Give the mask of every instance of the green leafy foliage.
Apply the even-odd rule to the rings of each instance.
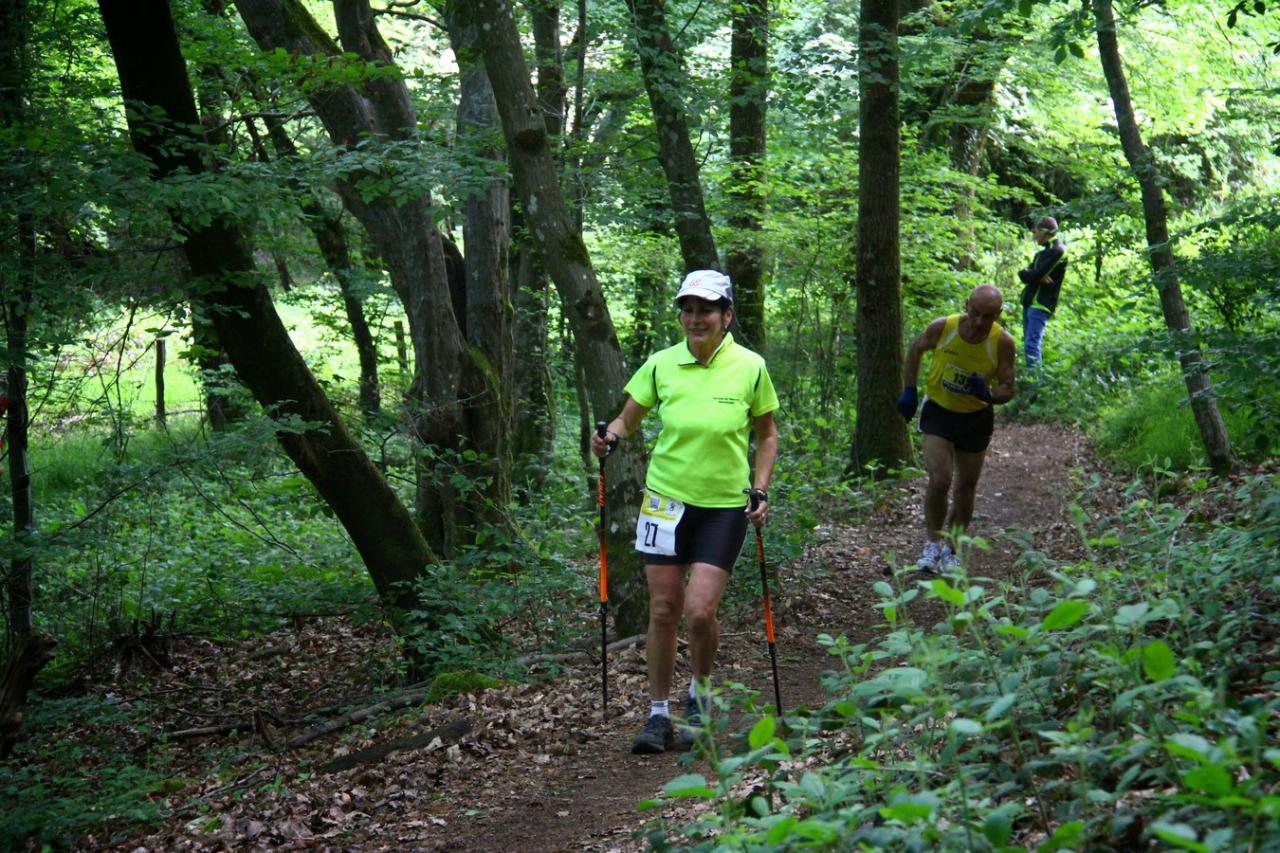
[[[1018,335],[1016,274],[1034,251],[1024,226],[1045,211],[1061,219],[1071,262],[1062,308],[1049,327],[1046,370],[1015,416],[1084,423],[1112,461],[1142,473],[1125,511],[1089,532],[1090,558],[999,590],[980,577],[877,583],[888,635],[873,648],[828,639],[843,675],[820,721],[759,719],[742,750],[664,788],[664,798],[713,803],[714,813],[687,835],[703,847],[1075,848],[1161,844],[1190,850],[1264,846],[1276,817],[1275,673],[1262,663],[1275,632],[1275,582],[1256,555],[1275,553],[1280,503],[1272,483],[1250,482],[1229,496],[1197,474],[1201,454],[1175,357],[1186,342],[1167,336],[1150,273],[1137,189],[1118,149],[1111,105],[1093,53],[1088,4],[1007,1],[923,4],[903,25],[901,244],[905,336],[959,307],[974,284],[997,282],[1007,295],[1006,325]],[[207,435],[178,416],[166,432],[150,430],[147,367],[156,335],[185,345],[185,362],[210,353],[186,340],[185,269],[174,258],[173,207],[194,225],[225,215],[247,228],[262,256],[281,259],[294,280],[280,312],[329,396],[345,406],[355,399],[355,363],[335,289],[296,206],[301,191],[336,213],[335,180],[349,180],[359,201],[398,204],[430,190],[441,229],[456,239],[459,201],[496,171],[455,139],[457,76],[441,67],[442,33],[380,15],[399,66],[257,50],[233,19],[177,3],[185,53],[220,136],[197,150],[216,169],[154,185],[127,143],[117,84],[94,4],[32,2],[24,120],[3,126],[0,282],[7,299],[26,280],[36,289],[23,311],[33,326],[24,352],[38,396],[32,457],[40,527],[33,546],[0,548],[0,560],[35,559],[38,624],[63,642],[42,688],[105,661],[114,635],[159,613],[204,636],[253,635],[304,613],[379,618],[371,583],[331,512],[275,446],[277,424],[255,418],[224,434]],[[671,0],[705,195],[721,249],[745,235],[760,241],[767,262],[769,362],[781,395],[782,456],[765,547],[769,570],[781,573],[813,543],[815,530],[868,512],[900,486],[850,480],[845,469],[855,412],[858,155],[857,10],[839,4],[781,3],[772,16],[767,220],[758,235],[729,227],[735,203],[727,146],[727,4]],[[1276,235],[1276,91],[1267,58],[1276,21],[1261,2],[1226,7],[1169,2],[1129,5],[1121,36],[1144,129],[1170,203],[1175,252],[1192,315],[1238,453],[1261,460],[1280,447],[1280,273]],[[548,353],[560,423],[554,461],[499,526],[478,529],[456,558],[423,571],[420,619],[401,641],[439,675],[439,693],[483,687],[520,652],[562,649],[593,601],[591,509],[577,456],[572,340],[552,299]],[[590,249],[624,348],[633,361],[680,335],[666,310],[680,267],[653,128],[629,44],[625,3],[590,4],[584,138],[567,139]],[[91,826],[151,818],[164,763],[109,762],[98,753],[63,756],[50,780],[20,766],[4,771],[5,846],[72,838]],[[334,146],[304,100],[331,86],[407,79],[419,125],[405,138],[364,137]],[[360,434],[396,489],[410,501],[423,458],[392,407]],[[371,252],[353,244],[385,368],[394,365],[390,324],[401,315]],[[427,478],[474,497],[489,487],[465,453],[428,455]],[[1257,507],[1252,517],[1207,523],[1165,500],[1190,493]],[[39,699],[33,720],[56,736],[63,713],[130,721],[133,710]],[[263,116],[282,116],[299,154],[262,158],[253,137]],[[744,558],[725,607],[758,607],[759,572]],[[200,378],[180,363],[170,374],[171,401],[197,410]],[[910,623],[906,603],[935,598],[949,615],[940,631]],[[848,749],[824,754],[816,732],[836,725],[850,738]],[[38,223],[35,256],[19,257],[20,215]],[[386,368],[384,401],[402,395],[412,376]],[[989,82],[990,98],[969,104],[955,96]],[[765,792],[733,797],[750,773]],[[969,130],[973,167],[954,155]],[[95,787],[70,770],[79,762],[95,769]],[[725,694],[755,714],[759,696]]]
[[[1275,789],[1280,773],[1269,732],[1277,709],[1274,647],[1280,589],[1259,550],[1280,543],[1280,480],[1257,475],[1238,487],[1222,485],[1202,499],[1231,504],[1240,514],[1220,523],[1192,523],[1180,506],[1157,499],[1136,481],[1130,506],[1085,524],[1109,535],[1088,538],[1088,560],[1056,565],[1001,586],[959,572],[946,579],[918,580],[909,571],[879,585],[889,633],[873,644],[852,646],[841,637],[819,637],[842,667],[825,708],[788,716],[790,764],[771,763],[783,754],[772,717],[762,717],[733,755],[711,755],[716,781],[682,776],[664,789],[665,796],[714,797],[714,810],[677,832],[689,838],[713,837],[727,847],[782,849],[834,842],[878,848],[966,850],[1132,848],[1154,840],[1185,849],[1267,848],[1279,842]],[[917,594],[938,599],[948,615],[933,628],[906,621],[897,605]],[[764,767],[770,772],[747,811],[735,806],[742,767]]]
[[[40,746],[39,765],[20,755],[0,768],[0,809],[6,817],[0,824],[0,845],[7,849],[25,849],[29,843],[59,845],[92,829],[100,830],[156,821],[163,815],[158,799],[182,787],[185,782],[172,776],[162,759],[147,760],[140,765],[121,760],[120,745],[145,718],[146,708],[121,704],[117,699],[82,698],[40,701],[31,710],[27,725],[50,734],[47,742]],[[100,733],[88,742],[78,735],[83,728]]]
[[[1173,376],[1137,389],[1100,409],[1095,433],[1099,450],[1130,470],[1153,464],[1182,470],[1204,463],[1203,448],[1183,385]],[[1273,447],[1280,446],[1280,434],[1274,421],[1258,414],[1271,412],[1277,403],[1274,390],[1263,387],[1256,374],[1253,378],[1240,377],[1224,390],[1237,392],[1254,391],[1255,397],[1249,402],[1233,403],[1230,396],[1223,395],[1220,411],[1239,453],[1246,458],[1264,458]],[[1233,372],[1226,373],[1230,381]]]
[[[277,626],[297,614],[347,613],[369,619],[375,615],[368,577],[348,541],[331,536],[333,521],[309,484],[288,465],[270,436],[276,424],[265,420],[245,425],[245,431],[205,438],[175,426],[169,434],[145,433],[132,442],[123,460],[117,460],[110,447],[83,435],[70,435],[34,457],[36,490],[42,499],[43,534],[34,543],[35,582],[43,601],[62,601],[65,606],[40,610],[40,624],[64,644],[50,674],[51,678],[100,657],[115,636],[130,624],[157,615],[191,630],[236,636]],[[12,540],[4,540],[4,560],[16,554]]]

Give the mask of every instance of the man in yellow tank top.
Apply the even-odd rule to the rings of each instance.
[[[917,566],[924,571],[948,571],[957,561],[942,535],[944,531],[965,530],[972,518],[976,489],[994,425],[993,405],[1009,402],[1015,394],[1015,340],[996,322],[1003,309],[1002,293],[990,284],[975,288],[966,301],[964,313],[936,318],[909,346],[904,369],[904,390],[897,403],[899,411],[908,421],[914,416],[918,401],[916,385],[923,355],[932,352],[920,422],[924,460],[928,477],[924,511],[927,540]]]

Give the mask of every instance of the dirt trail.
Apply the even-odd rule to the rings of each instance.
[[[625,851],[645,849],[644,828],[659,813],[679,823],[679,804],[641,815],[635,806],[689,769],[678,754],[636,758],[626,750],[647,713],[643,651],[634,648],[611,656],[611,714],[606,721],[599,718],[597,665],[572,666],[552,680],[461,697],[317,742],[302,752],[274,753],[256,738],[246,746],[259,762],[210,768],[209,755],[193,742],[186,776],[193,780],[170,803],[185,810],[142,837],[86,839],[88,846],[124,850],[278,849],[536,851]],[[872,585],[888,576],[891,562],[912,563],[921,545],[920,478],[892,493],[862,526],[819,526],[797,565],[783,567],[774,594],[783,700],[787,708],[820,705],[826,698],[820,679],[831,659],[814,639],[819,633],[844,634],[856,642],[871,640],[881,628]],[[1024,542],[1060,558],[1071,556],[1073,538],[1067,511],[1074,473],[1089,457],[1080,435],[1049,426],[999,424],[984,474],[971,533],[991,541],[991,550],[975,555],[971,572],[998,578],[1009,574]],[[342,686],[323,681],[362,667],[351,653],[384,654],[388,638],[349,635],[336,659],[332,623],[283,636],[280,668],[258,667],[259,695],[279,694],[272,707],[282,718],[316,706],[321,692]],[[743,682],[771,701],[771,679],[758,608],[726,620],[715,677]],[[470,720],[475,730],[458,744],[436,743],[351,770],[326,774],[322,765],[336,755],[458,720]],[[269,638],[238,648],[217,649],[220,668],[204,672],[205,685],[226,685],[237,658],[257,660]],[[210,657],[207,651],[184,671],[164,674],[148,690],[193,689],[194,669]],[[936,602],[917,601],[913,617],[927,621]],[[682,654],[675,684],[687,684],[688,672]],[[199,812],[189,806],[193,793],[208,804]],[[705,761],[691,768],[704,773]]]
[[[655,796],[665,782],[687,771],[676,754],[639,758],[625,752],[646,711],[642,652],[626,653],[615,667],[621,677],[612,694],[619,705],[608,726],[593,725],[576,756],[565,762],[511,761],[504,773],[467,792],[449,816],[454,837],[417,837],[413,842],[428,849],[552,851],[569,850],[604,851],[645,849],[644,838],[637,833],[647,819],[634,808],[639,801]],[[831,659],[814,639],[818,633],[844,634],[860,642],[873,637],[881,621],[871,586],[890,572],[888,554],[895,551],[898,563],[914,561],[922,542],[921,480],[916,479],[903,490],[907,493],[863,526],[819,530],[825,540],[806,555],[807,568],[794,572],[803,585],[784,574],[775,595],[782,690],[787,707],[818,705],[826,699],[819,677]],[[998,430],[982,479],[972,533],[990,540],[991,550],[975,556],[976,572],[999,579],[1008,573],[1021,549],[1008,530],[1020,527],[1030,534],[1033,547],[1060,550],[1070,542],[1067,513],[1072,473],[1086,452],[1080,435],[1043,425],[1002,425]],[[718,678],[735,678],[771,696],[770,673],[758,622],[727,627],[716,670]],[[687,683],[687,674],[680,672],[675,683]]]

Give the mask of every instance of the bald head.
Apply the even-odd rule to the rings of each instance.
[[[1002,310],[1003,298],[1001,291],[993,285],[985,284],[976,287],[971,293],[968,300],[970,305],[985,313],[992,312],[997,314]]]
[[[993,325],[1002,312],[1003,298],[999,289],[989,284],[976,287],[966,301],[964,314],[960,320],[958,330],[961,338],[971,343],[975,343],[985,340],[990,333]]]

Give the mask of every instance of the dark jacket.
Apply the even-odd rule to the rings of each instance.
[[[1052,314],[1056,307],[1064,279],[1067,262],[1065,255],[1065,244],[1060,240],[1055,239],[1037,252],[1030,266],[1017,274],[1025,286],[1021,295],[1021,304],[1025,307],[1034,307],[1043,309]],[[1040,283],[1047,273],[1050,281],[1044,284]]]

